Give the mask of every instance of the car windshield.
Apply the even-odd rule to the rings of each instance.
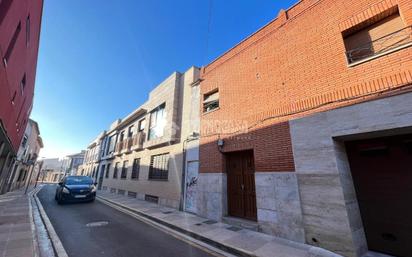
[[[65,184],[68,185],[76,185],[91,184],[93,183],[92,179],[90,177],[80,176],[76,176],[74,177],[67,177],[66,180]]]

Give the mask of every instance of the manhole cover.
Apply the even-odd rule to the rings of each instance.
[[[214,220],[208,220],[206,221],[202,222],[209,225],[213,224],[216,224],[218,222]]]
[[[235,226],[231,226],[226,228],[228,230],[230,230],[236,232],[241,230],[243,229]]]
[[[108,221],[99,221],[97,222],[92,222],[85,225],[88,227],[98,227],[108,225]]]

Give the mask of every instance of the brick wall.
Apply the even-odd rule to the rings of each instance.
[[[0,2],[0,55],[1,59],[0,68],[0,120],[7,131],[8,136],[15,151],[17,151],[23,136],[31,109],[33,100],[39,42],[43,0],[23,0],[15,1],[5,0]],[[9,59],[6,66],[3,62],[6,53],[14,34],[20,21],[21,26]],[[26,84],[23,94],[20,86],[24,73],[26,76]],[[27,44],[26,31],[26,25],[30,23],[30,36]],[[27,16],[30,16],[30,22],[27,23]],[[12,99],[15,94],[14,105],[12,103]]]
[[[287,120],[325,110],[370,99],[394,89],[400,89],[412,83],[412,47],[403,49],[355,66],[349,66],[345,56],[345,48],[342,33],[347,33],[349,29],[369,21],[389,9],[398,7],[405,26],[412,26],[412,2],[408,0],[303,0],[288,10],[281,11],[276,19],[231,49],[213,62],[203,68],[202,72],[201,95],[218,88],[220,97],[220,109],[201,116],[201,147],[200,152],[201,172],[222,172],[224,167],[223,159],[217,147],[216,141],[219,137],[226,140],[223,151],[254,149],[257,171],[290,171],[294,169]]]

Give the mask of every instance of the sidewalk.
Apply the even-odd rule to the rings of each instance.
[[[244,256],[275,257],[339,257],[339,255],[320,248],[283,239],[237,227],[207,219],[188,213],[179,211],[175,209],[160,206],[156,204],[121,195],[113,194],[106,191],[98,191],[98,197],[112,204],[122,207],[139,215],[166,226],[170,228],[228,252],[232,254]]]
[[[30,189],[27,195],[24,195],[24,189],[25,188],[1,195],[0,196],[0,256],[5,257],[23,257],[39,256],[36,240],[36,237],[34,233],[32,219],[30,209],[29,195]]]

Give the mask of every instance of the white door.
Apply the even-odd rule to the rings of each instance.
[[[199,162],[197,161],[189,161],[187,164],[186,180],[185,187],[185,211],[196,213],[197,211],[196,206],[196,202],[197,182],[198,176]]]

